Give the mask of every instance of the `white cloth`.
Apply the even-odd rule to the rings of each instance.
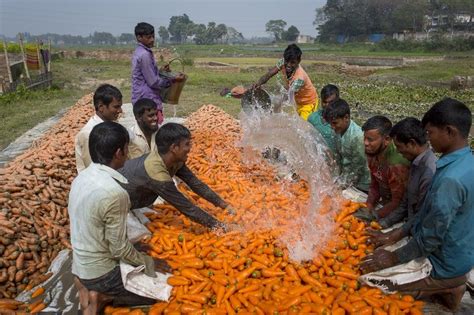
[[[72,273],[82,279],[92,279],[97,278],[109,272],[117,266],[119,259],[136,266],[146,265],[148,274],[153,274],[153,261],[151,257],[137,251],[127,238],[126,220],[130,207],[130,201],[128,193],[120,186],[119,182],[124,184],[128,183],[127,179],[115,170],[105,165],[92,163],[76,177],[71,186],[69,197],[69,209],[71,236],[71,243],[73,251]]]
[[[388,281],[395,285],[399,285],[416,282],[429,276],[433,267],[427,258],[418,258],[407,263],[366,274],[359,277],[360,282],[369,286],[381,289],[384,293],[389,294],[394,293],[394,291],[389,290],[387,286],[379,282],[382,281]],[[385,247],[384,249],[392,252],[401,247],[407,244],[409,239],[406,237],[395,244]]]
[[[94,114],[78,133],[75,138],[75,150],[76,166],[78,173],[82,171],[92,162],[90,156],[88,143],[89,141],[89,136],[93,128],[104,121],[96,114]]]
[[[142,272],[145,268],[145,266],[134,267],[128,264],[121,262],[120,265],[122,279],[125,289],[128,291],[136,294],[142,296],[163,301],[168,301],[171,293],[172,287],[166,283],[171,274],[163,274],[156,271],[156,277],[154,278],[148,276]]]
[[[150,146],[148,143],[146,138],[141,129],[135,120],[135,124],[129,129],[130,139],[128,157],[128,159],[133,159],[139,157],[152,151],[156,151],[156,145],[155,141],[156,131],[152,134]]]

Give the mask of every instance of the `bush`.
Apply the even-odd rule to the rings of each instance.
[[[460,51],[467,51],[474,50],[474,37],[472,36],[468,38],[460,38],[448,39],[438,34],[427,40],[419,41],[410,40],[400,41],[392,38],[384,39],[370,50],[377,51],[383,50],[390,51],[398,51],[409,52],[422,51],[426,52],[437,51],[445,52]]]

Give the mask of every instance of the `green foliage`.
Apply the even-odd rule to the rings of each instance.
[[[376,45],[372,47],[371,51],[379,51],[383,50],[390,51],[397,51],[408,52],[419,51],[423,52],[434,51],[449,51],[447,52],[457,51],[461,52],[474,50],[474,37],[470,37],[466,39],[460,38],[448,39],[437,36],[435,36],[428,40],[420,41],[416,41],[410,40],[400,41],[393,39],[385,39]]]
[[[265,28],[266,26],[266,31],[274,36],[276,41],[280,41],[285,30],[285,28],[287,24],[286,22],[280,19],[278,20],[271,20],[266,23]]]
[[[282,37],[283,40],[288,41],[295,41],[300,33],[298,29],[293,25],[291,25],[288,29],[288,30],[283,32]]]
[[[158,34],[162,41],[162,43],[166,43],[169,39],[170,36],[168,31],[166,27],[164,26],[160,26],[158,32]]]
[[[7,50],[10,53],[21,53],[21,49],[19,44],[18,43],[14,43],[11,42],[7,43],[6,42]],[[24,48],[33,50],[37,47],[36,43],[24,43]],[[0,42],[0,53],[3,53],[3,42]]]

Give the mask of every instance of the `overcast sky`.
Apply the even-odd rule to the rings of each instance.
[[[316,30],[312,24],[315,16],[315,9],[325,4],[326,0],[241,0],[237,1],[227,0],[171,0],[167,1],[157,0],[47,0],[0,0],[0,34],[11,37],[20,32],[29,32],[33,35],[47,33],[53,33],[79,35],[88,35],[96,31],[105,31],[117,35],[124,33],[133,33],[133,28],[138,21],[145,21],[154,25],[156,29],[161,25],[168,26],[170,17],[174,15],[188,14],[194,23],[206,23],[212,21],[234,27],[246,37],[259,36],[268,36],[265,32],[265,23],[271,19],[284,19],[289,25],[294,25],[299,29],[301,34],[316,35]]]

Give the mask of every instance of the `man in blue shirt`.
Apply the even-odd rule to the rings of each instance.
[[[410,230],[412,237],[406,245],[393,252],[378,248],[373,254],[366,257],[360,267],[363,273],[367,273],[408,262],[419,257],[427,257],[433,267],[431,274],[422,280],[402,285],[391,285],[391,289],[412,295],[416,298],[423,298],[434,297],[451,310],[457,310],[465,290],[466,275],[474,265],[474,196],[474,159],[467,140],[472,121],[471,111],[462,103],[453,99],[447,98],[435,104],[424,116],[422,123],[427,132],[431,144],[434,150],[442,154],[436,165],[436,172],[433,178],[431,186],[418,216]]]

